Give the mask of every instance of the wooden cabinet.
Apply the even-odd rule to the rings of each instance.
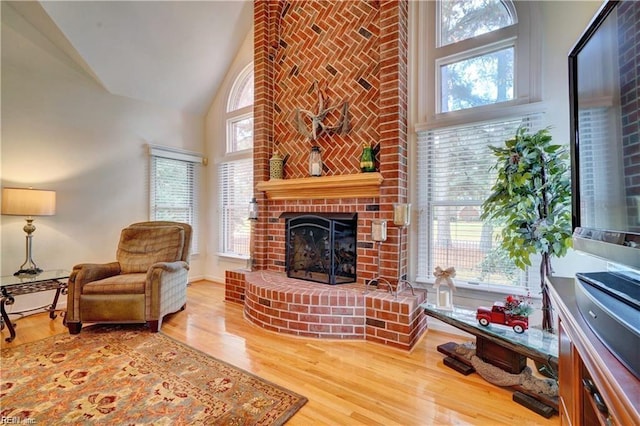
[[[572,373],[578,369],[575,362],[578,358],[574,353],[574,348],[569,337],[564,330],[564,324],[562,320],[558,320],[559,349],[558,368],[558,383],[560,391],[559,406],[559,413],[561,425],[572,426],[572,419],[576,418],[576,413],[572,412],[576,405],[573,390],[579,386],[579,376]]]
[[[611,353],[591,330],[580,314],[575,300],[574,283],[572,278],[553,278],[549,281],[554,311],[558,318],[559,358],[558,362],[559,410],[561,425],[575,426],[620,425],[640,425],[640,381]]]

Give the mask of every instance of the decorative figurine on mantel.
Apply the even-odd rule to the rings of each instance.
[[[362,172],[376,172],[375,164],[375,160],[374,156],[373,149],[370,144],[365,142],[363,145],[363,150],[360,159],[360,167]]]
[[[276,149],[269,161],[270,163],[270,180],[278,180],[283,179],[284,175],[284,165],[288,157],[288,154],[283,157],[280,154]]]
[[[440,266],[436,266],[434,273],[436,279],[433,287],[436,292],[436,308],[443,310],[453,310],[453,292],[455,289],[455,285],[453,279],[456,274],[455,267],[450,267],[443,270]]]

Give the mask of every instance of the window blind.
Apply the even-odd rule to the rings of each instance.
[[[489,146],[502,146],[506,140],[515,136],[517,128],[522,126],[536,130],[541,127],[542,115],[536,114],[517,118],[483,122],[418,132],[418,170],[424,171],[418,174],[418,252],[419,258],[417,276],[420,281],[432,279],[431,273],[436,266],[457,268],[457,280],[475,284],[500,285],[526,285],[526,276],[518,271],[496,242],[500,229],[492,223],[480,219],[482,202],[489,196],[496,174],[490,169],[495,163],[495,158]]]
[[[619,182],[615,182],[617,175],[611,171],[621,170],[621,165],[614,164],[624,156],[612,146],[608,147],[600,141],[605,140],[616,140],[610,137],[615,128],[608,121],[612,115],[609,106],[595,106],[588,108],[582,108],[579,113],[580,143],[580,204],[585,207],[581,209],[581,223],[586,224],[592,224],[611,223],[612,217],[604,220],[600,219],[606,215],[611,215],[611,211],[606,208],[597,208],[603,205],[603,201],[596,198],[596,195],[612,191],[616,188],[625,188]],[[601,180],[596,180],[593,176],[600,176]],[[620,194],[621,198],[625,198],[625,194]]]
[[[238,160],[219,163],[218,174],[218,180],[219,208],[221,225],[220,230],[220,251],[225,255],[249,258],[250,224],[248,217],[248,206],[253,194],[253,161],[251,157]]]
[[[192,241],[192,253],[198,253],[199,249],[198,238],[199,233],[198,214],[199,209],[200,165],[203,159],[201,155],[184,151],[158,147],[150,147],[150,220],[161,220],[176,221],[190,224],[193,228]]]

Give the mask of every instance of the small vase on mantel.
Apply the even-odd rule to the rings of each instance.
[[[360,159],[360,167],[362,172],[376,172],[374,156],[372,147],[367,143],[363,143],[363,150]]]
[[[281,156],[278,151],[275,151],[269,161],[270,165],[270,180],[278,180],[283,179],[283,171],[284,163],[285,159]]]

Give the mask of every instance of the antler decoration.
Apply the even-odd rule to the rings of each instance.
[[[436,289],[440,287],[440,285],[445,284],[455,291],[455,285],[453,279],[456,275],[455,267],[450,267],[444,270],[441,267],[437,266],[434,271],[434,275],[436,279],[433,287]]]
[[[295,124],[297,131],[311,140],[314,141],[324,134],[335,133],[345,134],[349,129],[348,102],[343,103],[339,121],[335,126],[324,125],[324,121],[329,114],[338,108],[337,106],[325,108],[326,98],[325,94],[318,86],[317,82],[314,81],[314,87],[318,92],[318,107],[317,114],[308,110],[297,108],[295,116]],[[311,130],[309,131],[307,125],[307,120],[310,120]],[[303,115],[308,119],[306,120]]]

